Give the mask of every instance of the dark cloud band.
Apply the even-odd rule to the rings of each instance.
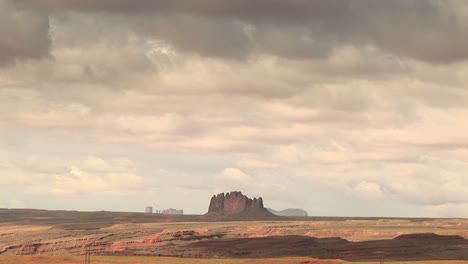
[[[49,28],[49,20],[47,14],[19,5],[12,1],[0,0],[0,65],[13,62],[18,59],[41,58],[48,55],[50,45],[48,36]]]
[[[149,0],[134,1],[130,0],[18,0],[34,9],[49,12],[74,11],[88,13],[101,12],[100,17],[116,15],[124,15],[129,23],[136,20],[135,30],[146,29],[143,33],[167,42],[181,51],[213,57],[243,59],[253,54],[268,54],[297,59],[311,59],[326,56],[337,47],[371,45],[398,56],[434,63],[450,63],[466,60],[468,56],[467,46],[468,42],[468,28],[456,11],[466,3],[459,1],[438,1],[416,0],[412,1],[396,0],[392,1],[380,0],[321,0],[317,1],[297,0],[235,0],[202,0],[198,1],[168,0],[155,1]],[[245,34],[245,25],[250,26],[251,34]],[[7,49],[3,44],[3,53],[16,54]],[[45,34],[38,36],[42,41],[43,52]],[[146,19],[141,19],[140,14],[145,14]],[[34,30],[39,34],[45,32]]]

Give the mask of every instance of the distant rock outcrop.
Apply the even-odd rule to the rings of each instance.
[[[160,213],[166,215],[184,215],[183,210],[179,210],[171,208],[170,209],[166,209],[161,211]]]
[[[264,208],[263,202],[263,198],[249,198],[238,191],[227,193],[226,194],[222,193],[213,196],[211,199],[208,211],[208,215],[226,215],[231,216],[235,215],[256,216],[274,216],[269,211]]]
[[[276,215],[281,216],[301,217],[305,217],[309,215],[308,214],[305,210],[302,209],[292,208],[279,211],[269,208],[267,208],[268,211]]]

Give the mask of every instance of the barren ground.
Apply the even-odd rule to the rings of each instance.
[[[468,238],[468,219],[390,219],[368,218],[280,218],[276,220],[258,221],[213,221],[200,216],[178,216],[174,217],[131,213],[120,213],[98,212],[92,213],[39,211],[35,210],[0,210],[0,263],[82,263],[85,246],[90,246],[93,256],[93,263],[266,263],[339,263],[343,261],[317,260],[338,258],[346,261],[376,261],[382,259],[396,261],[404,261],[423,260],[427,263],[448,263],[447,260],[456,260],[449,263],[461,263],[468,258],[468,243],[464,238]],[[395,238],[403,234],[430,233],[441,235],[452,235],[452,237],[423,236]],[[446,262],[433,262],[437,260]]]

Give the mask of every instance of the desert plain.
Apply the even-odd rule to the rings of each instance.
[[[170,264],[201,263],[260,263],[342,263],[353,262],[380,263],[384,262],[403,263],[468,263],[468,219],[445,219],[365,218],[311,217],[278,217],[261,220],[213,219],[207,216],[193,215],[174,216],[138,213],[21,210],[0,209],[0,263],[83,263],[87,247],[91,254],[91,263],[109,264],[114,263],[166,263]]]

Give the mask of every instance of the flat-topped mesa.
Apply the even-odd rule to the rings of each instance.
[[[238,191],[234,192],[226,193],[227,194],[221,193],[212,197],[210,203],[208,213],[213,213],[234,214],[241,213],[245,211],[264,211],[263,198],[249,198]]]

